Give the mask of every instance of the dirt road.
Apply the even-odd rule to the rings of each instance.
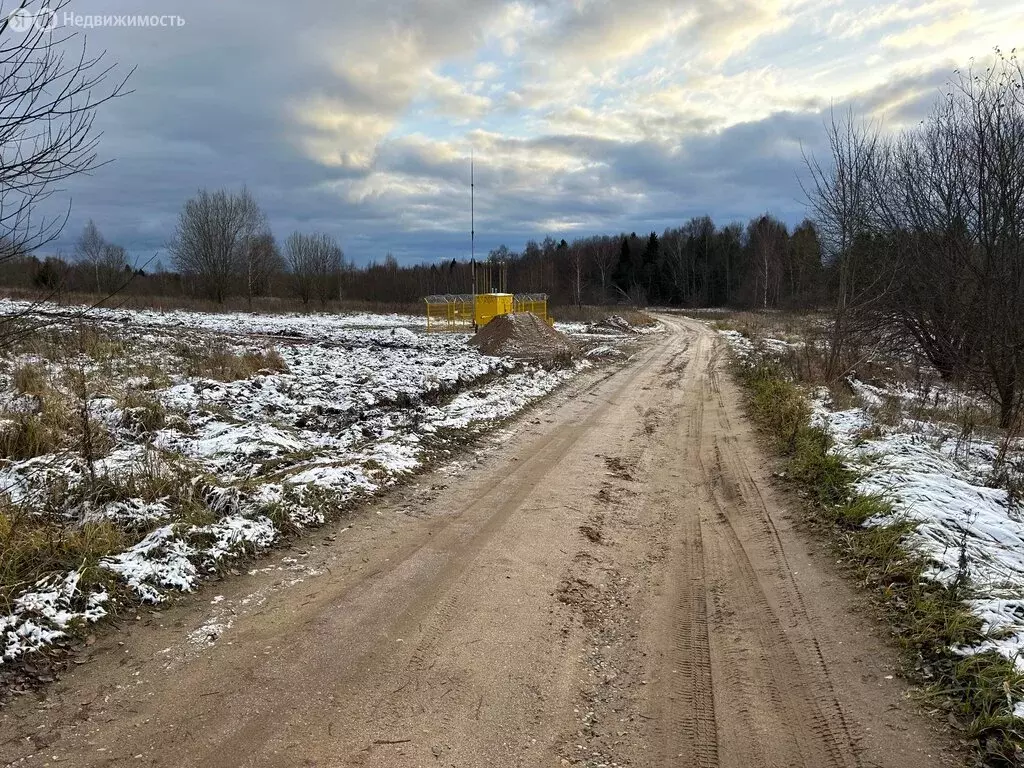
[[[754,767],[938,766],[947,764],[942,738],[914,714],[890,668],[891,653],[881,647],[844,583],[819,564],[828,558],[793,529],[724,370],[723,349],[713,333],[691,321],[666,318],[668,329],[624,368],[585,377],[494,439],[489,455],[473,465],[424,478],[353,521],[322,531],[295,550],[256,565],[254,574],[208,586],[198,601],[138,617],[90,647],[91,656],[37,701],[19,701],[0,714],[0,764],[98,766],[605,766]]]

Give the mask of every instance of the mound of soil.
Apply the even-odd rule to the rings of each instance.
[[[493,356],[503,356],[521,359],[550,361],[571,355],[574,349],[568,337],[552,328],[535,314],[527,312],[500,316],[495,318],[472,338],[470,343],[479,348],[483,354]]]

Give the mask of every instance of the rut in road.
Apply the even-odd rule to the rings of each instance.
[[[77,766],[561,766],[827,767],[944,765],[943,742],[907,709],[897,685],[884,682],[886,653],[861,626],[845,588],[816,565],[783,513],[727,376],[717,336],[696,322],[666,317],[666,330],[623,368],[584,377],[517,424],[475,470],[454,481],[439,473],[383,503],[326,546],[310,550],[309,579],[283,584],[270,571],[220,586],[236,612],[231,630],[201,654],[178,654],[182,635],[205,618],[199,604],[172,607],[142,627],[99,642],[91,663],[74,669],[42,705],[21,701],[0,714],[0,765],[41,764],[43,756]]]

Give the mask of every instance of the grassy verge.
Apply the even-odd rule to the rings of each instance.
[[[808,510],[811,520],[828,538],[852,574],[868,590],[881,616],[886,620],[901,651],[906,675],[921,686],[922,701],[931,708],[947,710],[964,743],[973,749],[979,766],[1018,766],[1024,764],[1024,722],[1011,716],[1012,702],[1024,700],[1024,677],[1012,662],[994,652],[964,657],[951,649],[979,645],[984,639],[980,620],[967,610],[964,601],[972,597],[967,577],[947,586],[925,579],[929,563],[907,546],[906,538],[914,525],[905,521],[866,526],[869,519],[892,516],[892,506],[882,497],[860,495],[855,489],[857,474],[830,452],[832,441],[825,431],[812,425],[808,400],[781,368],[766,362],[739,369],[738,377],[748,390],[748,412],[784,457],[789,478],[809,501]]]

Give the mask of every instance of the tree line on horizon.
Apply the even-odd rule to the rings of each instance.
[[[459,259],[403,267],[392,255],[359,268],[346,259],[340,246],[329,235],[294,233],[279,245],[252,196],[245,190],[239,193],[202,191],[185,205],[170,247],[170,271],[160,262],[133,268],[123,247],[107,242],[94,222],[88,222],[69,258],[25,256],[0,264],[0,285],[10,288],[104,295],[120,292],[144,296],[201,298],[222,304],[230,298],[272,298],[298,300],[304,306],[326,306],[337,300],[410,305],[429,295],[472,293],[474,265]],[[766,213],[744,225],[735,223],[719,228],[709,216],[696,217],[681,226],[641,236],[634,233],[527,242],[520,252],[500,245],[480,261],[480,269],[500,262],[507,269],[509,290],[520,293],[547,293],[554,305],[606,305],[763,308],[807,308],[826,299],[829,270],[822,260],[816,225],[806,220],[791,231],[785,223]]]
[[[509,291],[521,293],[547,293],[555,305],[608,305],[702,307],[810,307],[825,298],[828,270],[823,266],[815,226],[807,220],[791,231],[783,222],[767,214],[752,219],[746,226],[736,223],[719,228],[709,216],[697,217],[678,227],[641,236],[634,232],[556,240],[550,236],[541,241],[529,240],[520,252],[503,245],[491,251],[480,264],[506,264]],[[473,264],[453,259],[442,263],[401,267],[391,258],[380,264],[372,264],[348,276],[347,284],[351,297],[372,301],[387,301],[394,297],[411,302],[427,294],[461,294],[473,291]]]

